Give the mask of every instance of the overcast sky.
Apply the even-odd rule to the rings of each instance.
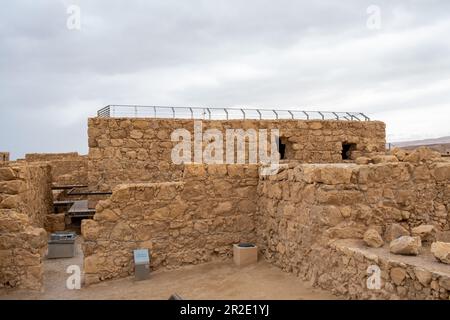
[[[388,141],[412,140],[450,135],[450,1],[391,1],[282,1],[250,0],[158,1],[28,0],[1,1],[0,14],[0,151],[10,151],[14,159],[30,152],[56,152],[77,151],[87,153],[87,117],[95,115],[97,109],[109,104],[128,104],[233,107],[239,106],[311,110],[360,111],[387,123]],[[66,10],[70,5],[77,5],[81,11],[81,26],[79,30],[67,28],[67,20],[75,17]],[[380,10],[380,21],[372,8],[367,12],[369,5],[376,5]]]

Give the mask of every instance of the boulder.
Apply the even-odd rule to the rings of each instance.
[[[391,153],[392,155],[396,156],[396,157],[399,161],[403,161],[407,154],[406,155],[406,151],[397,147],[393,149],[392,148]]]
[[[405,269],[399,267],[395,267],[391,269],[390,274],[391,280],[397,285],[401,285],[404,279],[406,278],[407,274]]]
[[[416,163],[429,161],[434,160],[441,158],[441,156],[439,152],[433,150],[426,147],[419,147],[412,152],[404,158],[404,161],[407,162]]]
[[[395,155],[377,155],[372,157],[372,160],[374,164],[385,163],[399,162],[399,161]]]
[[[429,271],[424,269],[418,268],[417,267],[414,271],[414,273],[417,279],[422,285],[427,286],[429,285],[432,279],[432,273]]]
[[[367,157],[362,156],[357,158],[356,157],[355,163],[359,165],[365,165],[370,163],[371,159]]]
[[[418,236],[420,237],[422,241],[431,243],[435,241],[436,239],[436,230],[434,226],[432,225],[420,225],[420,226],[412,228],[412,236]]]
[[[408,255],[417,255],[419,254],[419,250],[421,247],[421,241],[420,237],[419,237],[402,236],[396,239],[395,239],[390,242],[390,252],[395,254]]]
[[[442,242],[433,242],[431,246],[431,252],[437,260],[443,263],[450,264],[450,243]]]
[[[450,180],[450,163],[446,162],[448,163],[440,163],[435,166],[433,173],[434,178],[438,181],[446,181]]]
[[[363,239],[367,246],[377,248],[383,246],[384,242],[377,230],[373,229],[368,229],[364,234],[364,235]]]
[[[410,235],[408,231],[402,226],[399,224],[398,224],[395,223],[388,226],[385,232],[384,237],[386,241],[390,242],[402,236],[408,236]]]

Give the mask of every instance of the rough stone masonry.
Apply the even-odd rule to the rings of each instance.
[[[395,150],[385,153],[385,124],[375,121],[232,120],[228,121],[203,121],[204,129],[214,128],[222,132],[228,128],[257,129],[278,128],[285,153],[277,175],[265,176],[259,164],[208,164],[196,163],[172,164],[171,151],[176,142],[171,140],[171,132],[181,127],[193,131],[193,120],[143,119],[113,119],[89,118],[89,155],[85,157],[76,154],[28,155],[25,160],[0,164],[0,286],[39,289],[42,284],[42,260],[46,245],[45,223],[51,209],[51,183],[88,184],[91,190],[113,190],[112,197],[97,202],[95,219],[82,222],[85,284],[131,275],[133,268],[132,249],[150,248],[152,256],[152,268],[171,268],[231,257],[232,243],[251,241],[257,243],[262,257],[285,271],[294,273],[316,285],[348,298],[448,299],[450,287],[450,202],[450,161],[425,147],[412,151]],[[367,281],[378,273],[380,288],[368,288]]]

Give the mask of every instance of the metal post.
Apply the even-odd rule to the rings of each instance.
[[[365,121],[369,121],[371,119],[364,114],[365,113],[360,113],[360,115],[362,115],[365,119]]]
[[[226,108],[224,108],[224,110],[226,114],[226,118],[228,121],[229,117],[228,112]]]
[[[154,118],[156,118],[156,106],[153,106],[154,112]]]
[[[192,107],[189,107],[191,114],[191,119],[195,118],[194,117],[193,115],[193,111]]]
[[[309,119],[309,114],[305,111],[301,111],[306,115],[307,119],[308,121]]]
[[[339,117],[337,113],[335,112],[331,112],[336,116],[336,120],[339,120]]]
[[[244,109],[240,109],[243,115],[243,118],[245,121],[246,117],[245,112],[242,110]]]
[[[292,119],[294,119],[294,117],[293,113],[289,110],[288,109],[289,114],[290,114]]]
[[[278,113],[274,110],[272,110],[276,116],[277,121],[278,119]]]
[[[175,111],[174,107],[171,107],[173,115],[173,119],[175,119]]]
[[[324,116],[319,110],[318,112],[322,118],[322,120],[325,120]]]
[[[258,109],[255,110],[258,112],[260,120],[262,120],[262,116],[260,110]]]

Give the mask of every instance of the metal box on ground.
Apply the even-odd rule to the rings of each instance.
[[[150,271],[150,261],[149,250],[147,249],[138,249],[133,251],[134,255],[135,275],[135,279],[138,280],[143,280],[148,279]]]
[[[56,258],[70,258],[75,256],[75,244],[76,234],[73,232],[61,232],[57,233],[52,233],[48,242],[48,253],[47,258],[51,259]]]

